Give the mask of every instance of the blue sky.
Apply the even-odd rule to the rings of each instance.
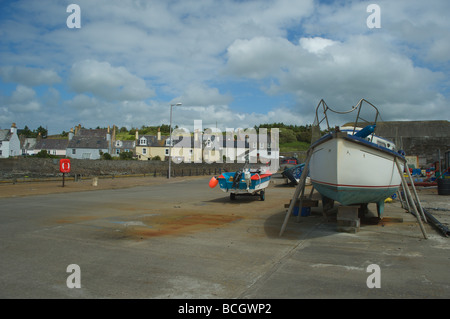
[[[51,134],[66,131],[78,124],[88,127],[124,126],[128,128],[169,123],[170,104],[181,102],[182,106],[174,108],[173,124],[191,129],[195,120],[203,120],[203,127],[245,128],[264,123],[280,122],[301,125],[313,123],[316,104],[323,98],[333,109],[346,110],[365,97],[379,108],[383,120],[449,120],[450,24],[444,13],[450,11],[450,1],[324,1],[302,0],[247,1],[185,0],[178,1],[98,0],[61,0],[19,1],[0,1],[0,128],[9,128],[14,121],[19,128],[45,126]],[[72,2],[80,7],[81,28],[68,28],[66,21],[70,14],[65,10]],[[373,3],[380,7],[381,28],[369,28],[367,7]],[[335,118],[333,124],[340,125],[351,118]]]

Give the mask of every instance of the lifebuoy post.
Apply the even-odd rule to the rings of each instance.
[[[71,166],[70,159],[60,159],[59,166],[60,172],[64,174],[63,175],[62,187],[64,187],[65,175],[65,173],[69,173],[71,168]]]

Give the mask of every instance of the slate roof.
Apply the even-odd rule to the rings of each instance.
[[[117,146],[115,143],[114,148],[117,149],[134,149],[135,147],[135,140],[120,140],[121,144],[120,146]]]
[[[77,148],[98,149],[108,149],[109,147],[106,138],[107,133],[107,129],[80,129],[74,137],[68,142],[67,148]]]
[[[29,150],[33,150],[35,147],[37,140],[36,138],[23,138],[25,139],[21,139],[21,149]]]
[[[1,129],[0,132],[0,141],[9,141],[12,135],[9,129]]]
[[[35,146],[34,149],[47,150],[66,150],[69,141],[66,139],[42,139],[38,141],[37,141]]]
[[[167,136],[161,136],[161,138],[162,139],[158,140],[157,136],[149,135],[143,135],[145,136],[140,136],[136,146],[139,146],[144,147],[142,146],[151,147],[164,147],[166,142]],[[144,145],[139,143],[142,137],[145,137],[146,139],[146,144]]]

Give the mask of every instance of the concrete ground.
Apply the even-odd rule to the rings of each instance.
[[[14,185],[0,185],[0,194],[5,194],[16,186],[16,194],[4,195],[0,200],[0,298],[119,298],[206,299],[255,298],[259,299],[336,298],[352,299],[379,298],[450,298],[450,241],[430,225],[424,224],[428,239],[424,239],[415,217],[403,210],[398,202],[387,203],[383,222],[375,223],[370,219],[361,223],[360,231],[354,234],[338,232],[335,218],[325,222],[322,217],[321,207],[314,208],[310,217],[291,217],[282,237],[279,233],[286,213],[284,206],[292,197],[295,188],[284,185],[281,179],[275,178],[266,192],[266,201],[260,201],[258,197],[239,197],[234,202],[218,188],[208,188],[209,177],[159,179],[145,177],[135,186],[128,184],[121,189],[121,179],[115,179],[115,186],[105,187],[106,181],[100,180],[97,188],[86,182],[84,188],[73,182],[66,184],[64,192],[59,184],[44,193],[40,184]],[[437,195],[436,189],[418,190],[422,203],[444,224],[448,225],[450,218],[450,197]],[[72,263],[79,266],[81,288],[67,288],[76,273],[67,269]],[[368,283],[380,282],[380,288],[369,288]],[[32,188],[42,190],[38,195],[33,195]],[[374,273],[371,264],[379,267]],[[27,193],[19,187],[30,188]],[[375,210],[369,204],[370,213]]]

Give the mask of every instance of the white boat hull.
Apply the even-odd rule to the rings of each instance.
[[[384,206],[384,200],[397,191],[401,183],[401,178],[395,163],[395,158],[400,156],[393,151],[380,147],[361,139],[350,137],[345,133],[334,133],[331,137],[314,145],[310,162],[310,173],[311,181],[316,190],[324,196],[339,202],[343,205],[374,203],[378,205],[378,214],[382,214]]]

